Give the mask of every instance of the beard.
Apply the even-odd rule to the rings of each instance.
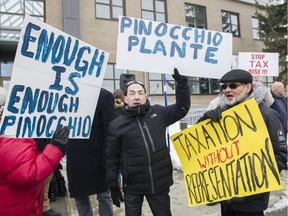
[[[245,92],[245,88],[244,87],[242,91],[237,97],[233,97],[233,98],[229,100],[229,99],[225,97],[225,101],[226,105],[230,107],[240,103],[246,100],[247,98],[247,96]]]

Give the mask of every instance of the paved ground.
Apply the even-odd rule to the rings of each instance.
[[[183,175],[182,171],[175,170],[173,174],[174,178],[174,184],[171,188],[170,192],[171,200],[172,215],[190,216],[201,216],[205,215],[214,216],[220,216],[220,205],[208,206],[204,205],[196,207],[189,208],[187,204],[187,199],[183,179]],[[284,189],[282,190],[271,192],[269,207],[265,213],[265,216],[287,216],[288,196],[288,171],[281,172],[281,178],[283,183]],[[61,212],[63,216],[78,216],[74,201],[68,197],[59,197],[56,202],[52,202],[51,206],[53,209]],[[121,208],[114,207],[114,216],[124,216],[124,206],[122,203]],[[96,198],[95,196],[91,196],[91,199],[93,207],[94,215],[98,215],[98,209]],[[143,206],[143,216],[151,216],[152,214],[146,201]],[[66,168],[67,167],[63,166],[63,173],[66,178]],[[64,165],[64,163],[61,164]]]

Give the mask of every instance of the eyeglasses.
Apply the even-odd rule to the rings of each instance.
[[[227,89],[228,86],[230,89],[235,89],[244,84],[240,83],[242,84],[231,83],[227,85],[225,84],[221,85],[221,89],[223,90]]]

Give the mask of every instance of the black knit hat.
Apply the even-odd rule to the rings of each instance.
[[[235,82],[248,83],[252,83],[253,81],[252,75],[247,71],[240,69],[234,69],[224,74],[220,80],[221,83],[228,82]]]

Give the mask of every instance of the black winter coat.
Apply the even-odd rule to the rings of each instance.
[[[247,99],[254,98],[258,104],[261,113],[265,122],[270,138],[279,172],[286,168],[287,160],[287,147],[283,129],[279,116],[277,112],[266,105],[263,100],[264,96],[262,91],[258,91],[256,86],[253,85],[253,91]],[[242,199],[233,199],[226,201],[220,203],[225,208],[231,209],[244,212],[261,212],[268,208],[269,197],[270,193],[268,192],[266,193],[262,193],[241,198]],[[220,102],[218,106],[215,110],[219,111],[215,113],[221,112],[229,107],[225,104],[224,95],[220,95]],[[199,119],[199,122],[204,120],[208,118],[205,115]]]
[[[286,168],[287,158],[287,147],[285,137],[283,132],[283,128],[279,119],[278,113],[274,110],[270,108],[263,102],[258,105],[268,130],[273,148],[277,165],[278,165],[279,172]],[[268,208],[269,198],[270,193],[269,192],[248,196],[240,200],[240,202],[234,201],[223,203],[228,208],[240,211],[259,212],[263,211]],[[282,135],[278,133],[281,129]]]
[[[274,103],[271,106],[271,108],[275,110],[279,113],[281,122],[283,126],[284,131],[287,137],[287,124],[288,120],[287,107],[287,101],[285,97],[283,96],[278,96],[272,92],[271,93],[274,99]]]
[[[68,144],[67,153],[67,170],[68,184],[71,198],[72,197],[86,196],[106,191],[108,188],[106,180],[104,158],[107,139],[108,128],[109,124],[115,117],[114,101],[112,93],[102,88],[100,92],[91,130],[90,139],[70,139]]]
[[[166,143],[166,127],[174,123],[182,118],[188,113],[190,106],[190,95],[187,81],[183,83],[179,83],[176,87],[176,104],[171,105],[166,107],[158,105],[150,106],[149,101],[142,105],[129,108],[120,116],[110,123],[106,154],[107,160],[106,168],[107,170],[107,180],[110,188],[117,187],[117,177],[120,169],[123,178],[123,192],[133,194],[153,194],[168,188],[173,184],[172,172],[173,170],[171,159]]]

